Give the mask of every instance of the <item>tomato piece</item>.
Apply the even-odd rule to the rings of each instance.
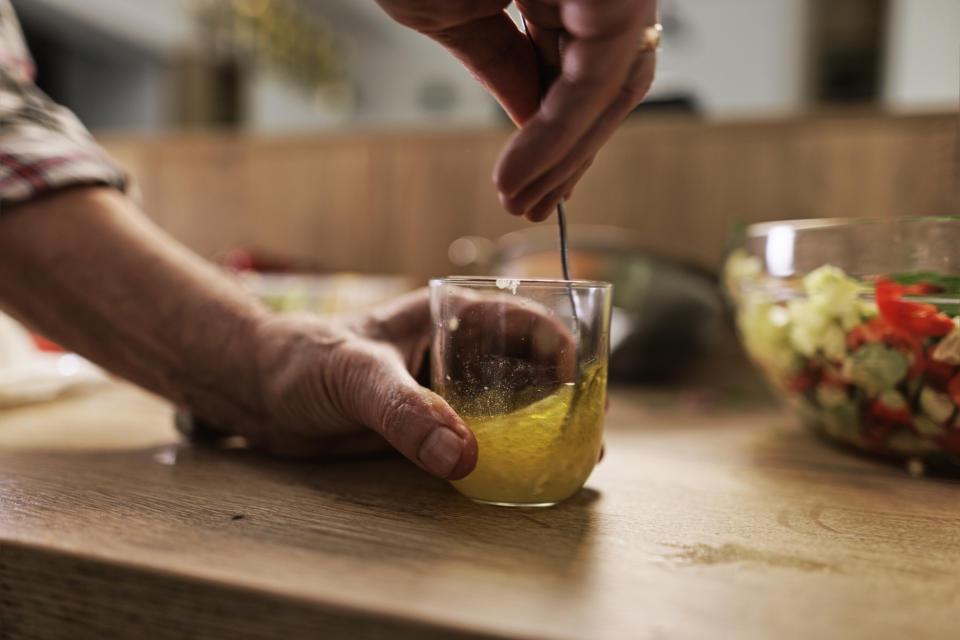
[[[815,386],[817,380],[817,376],[814,372],[808,371],[801,371],[787,378],[785,384],[788,390],[794,392],[804,392]]]
[[[924,337],[945,335],[954,329],[956,325],[950,317],[938,311],[934,305],[900,300],[904,294],[922,295],[940,291],[936,286],[923,283],[907,287],[888,280],[881,280],[876,283],[875,296],[880,314],[895,328],[912,335]]]
[[[909,351],[909,355],[910,365],[907,374],[907,378],[914,378],[920,374],[924,369],[925,361],[921,340],[905,335],[896,336],[900,339],[900,344],[902,349],[904,348]],[[898,346],[895,344],[887,343],[893,346]]]
[[[936,349],[937,345],[932,345],[927,350],[924,358],[923,371],[925,380],[934,386],[943,389],[947,387],[950,380],[954,377],[956,367],[949,363],[934,359],[933,354]]]
[[[881,416],[876,415],[871,411],[867,413],[862,429],[862,433],[876,445],[883,445],[883,443],[892,431],[903,424],[892,420],[886,419]]]
[[[960,453],[960,430],[950,430],[947,434],[936,439],[935,442],[944,450],[951,453]]]
[[[820,383],[827,386],[836,388],[845,389],[849,387],[849,383],[839,374],[826,368],[822,370]]]

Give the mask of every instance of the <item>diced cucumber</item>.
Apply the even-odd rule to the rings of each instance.
[[[907,406],[906,400],[900,392],[894,389],[889,389],[882,392],[879,396],[879,401],[886,407],[893,410],[902,409]]]
[[[934,360],[941,361],[953,365],[960,365],[960,329],[955,329],[945,337],[938,343],[932,354]]]
[[[746,349],[753,358],[778,374],[790,372],[798,368],[802,363],[797,353],[790,345],[787,338],[787,325],[786,308],[771,303],[750,300],[744,302],[738,320]]]
[[[896,349],[879,343],[870,343],[862,346],[848,357],[844,364],[842,372],[844,379],[862,388],[870,395],[875,396],[886,390],[891,389],[897,385],[905,376],[909,367],[908,357]]]
[[[826,385],[822,384],[817,386],[815,393],[817,402],[819,406],[828,409],[834,408],[841,404],[849,402],[848,396],[846,390],[833,385]]]
[[[924,414],[938,424],[943,424],[952,416],[955,410],[955,406],[950,396],[944,393],[939,392],[929,387],[925,387],[920,391],[919,402],[920,407]]]
[[[934,442],[906,431],[900,431],[889,437],[886,441],[887,448],[897,453],[909,455],[918,455],[940,451],[940,446]]]
[[[847,441],[857,443],[865,441],[860,431],[860,407],[854,402],[848,401],[839,404],[830,409],[821,411],[821,423],[825,432],[829,435],[843,439]]]
[[[916,416],[913,420],[913,425],[917,432],[924,436],[931,437],[937,437],[945,434],[946,430],[927,416]]]

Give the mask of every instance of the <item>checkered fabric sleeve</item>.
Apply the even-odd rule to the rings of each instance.
[[[106,185],[125,191],[128,186],[128,177],[97,144],[76,117],[68,110],[56,104],[33,84],[34,67],[9,0],[0,0],[0,211],[7,205],[28,200],[46,192],[77,185]]]

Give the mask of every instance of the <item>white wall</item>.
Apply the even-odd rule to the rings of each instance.
[[[112,35],[125,38],[141,47],[160,55],[175,51],[187,43],[191,35],[191,26],[187,11],[187,0],[14,0],[15,9],[22,12],[28,11],[33,15],[44,13],[51,15],[51,20],[66,16],[73,20],[89,24]]]
[[[677,35],[665,31],[657,78],[652,91],[653,96],[685,89],[693,91],[707,115],[717,117],[788,113],[802,109],[805,102],[805,65],[808,4],[805,0],[662,0],[663,15],[673,14],[683,27]]]
[[[397,25],[371,0],[307,0],[317,13],[347,39],[350,46],[350,68],[355,100],[352,121],[358,124],[412,124],[453,122],[460,123],[482,123],[496,119],[498,112],[495,103],[476,81],[440,46],[422,35]],[[432,112],[422,104],[422,93],[428,85],[444,85],[453,97],[449,109]]]
[[[456,61],[430,40],[393,24],[371,0],[303,0],[349,39],[352,48],[350,113],[323,108],[309,88],[299,87],[268,71],[255,74],[248,111],[253,128],[263,130],[318,128],[351,124],[383,126],[489,122],[501,117],[494,103]],[[684,91],[694,92],[707,115],[718,118],[791,113],[806,107],[805,70],[808,0],[662,0],[665,13],[676,13],[685,28],[679,33],[666,32],[654,96]],[[893,0],[885,95],[887,104],[900,108],[956,106],[960,73],[960,0]],[[161,62],[191,47],[192,28],[186,0],[14,0],[17,7],[61,25],[88,24],[135,44]],[[86,100],[92,110],[122,99],[104,112],[104,118],[121,126],[148,129],[162,127],[167,82],[158,65],[143,64],[139,78],[135,69],[108,76],[78,61],[77,81],[95,89]],[[449,110],[432,113],[422,105],[422,93],[429,84],[443,84],[454,96]],[[96,38],[75,35],[72,25],[63,28],[84,47],[97,48]]]
[[[153,3],[134,2],[124,0],[14,0],[14,6],[24,23],[31,25],[46,38],[55,39],[63,50],[57,85],[81,120],[91,129],[154,131],[167,128],[171,120],[171,103],[168,60],[189,41],[189,23],[179,0]]]
[[[892,0],[888,41],[888,61],[885,76],[884,101],[893,109],[957,108],[960,97],[960,0]]]
[[[119,64],[107,58],[76,55],[68,61],[69,69],[64,75],[67,82],[65,88],[71,98],[71,107],[91,130],[131,131],[157,131],[167,128],[171,120],[168,74],[164,65],[149,58],[128,56]]]

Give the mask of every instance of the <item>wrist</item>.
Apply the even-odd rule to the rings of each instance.
[[[194,415],[227,432],[247,435],[266,422],[268,415],[258,363],[262,326],[269,321],[270,314],[265,310],[251,309],[243,312],[220,314],[218,319],[209,321],[196,335],[205,342],[187,350],[171,377],[177,391],[174,400],[185,407]]]

